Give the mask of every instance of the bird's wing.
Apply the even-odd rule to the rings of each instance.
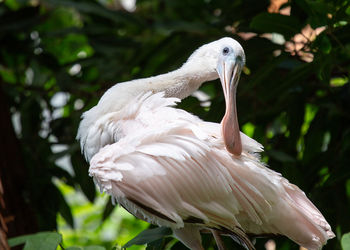
[[[129,103],[119,110],[111,112],[105,112],[96,106],[85,112],[82,116],[83,118],[79,126],[77,138],[80,141],[81,149],[87,161],[90,161],[93,155],[106,145],[117,142],[120,138],[124,137],[129,133],[133,134],[134,132],[144,128],[144,122],[149,123],[150,118],[154,120],[154,110],[165,111],[171,106],[173,106],[181,100],[174,98],[164,98],[164,93],[158,93],[154,95],[150,92],[141,94],[130,100]]]
[[[230,229],[240,226],[242,219],[260,225],[271,209],[268,197],[260,192],[258,186],[264,185],[265,191],[273,196],[274,190],[266,190],[264,181],[279,175],[261,165],[256,157],[253,157],[245,150],[240,158],[233,157],[224,148],[218,124],[205,123],[184,111],[158,104],[154,112],[144,110],[138,114],[145,116],[143,119],[135,117],[140,122],[149,123],[139,131],[129,131],[128,135],[113,144],[105,146],[93,157],[90,163],[90,173],[102,189],[118,199],[122,198],[128,200],[147,211],[172,223],[177,227],[181,227],[186,223],[197,223],[212,227],[224,227]],[[251,141],[249,145],[250,149],[261,149],[260,145]],[[145,102],[142,107],[150,107],[149,103]],[[239,214],[240,221],[236,218]],[[265,178],[260,177],[265,174]]]
[[[177,100],[170,98],[164,98],[162,94],[147,94],[135,100],[135,105],[125,109],[119,128],[126,135],[117,142],[102,148],[90,161],[90,174],[103,190],[112,195],[133,214],[156,224],[180,228],[186,223],[192,223],[224,231],[228,230],[244,239],[244,233],[251,233],[256,235],[268,233],[279,233],[287,236],[299,244],[310,249],[319,249],[326,241],[334,236],[329,225],[322,215],[299,188],[291,184],[279,174],[269,169],[262,164],[255,152],[262,151],[261,145],[242,134],[243,151],[241,156],[236,158],[227,152],[224,146],[221,134],[220,124],[207,123],[184,111],[169,107]]]

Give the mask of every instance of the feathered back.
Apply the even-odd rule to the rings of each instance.
[[[114,197],[134,214],[150,222],[175,228],[181,228],[189,221],[195,221],[201,225],[214,228],[224,228],[237,233],[242,231],[258,235],[269,233],[285,235],[301,245],[310,249],[319,249],[326,241],[334,236],[328,223],[317,209],[298,187],[290,183],[279,174],[269,169],[261,163],[257,152],[262,152],[262,146],[242,133],[243,154],[239,157],[234,157],[226,151],[222,140],[220,124],[205,122],[185,111],[173,108],[178,99],[174,98],[165,98],[163,93],[152,94],[147,93],[137,97],[130,105],[97,121],[96,130],[91,133],[100,133],[98,129],[103,125],[112,141],[111,145],[102,146],[104,142],[99,141],[101,148],[91,161],[90,174],[102,189]],[[85,144],[85,149],[89,155],[89,146]],[[104,136],[98,134],[96,140]]]

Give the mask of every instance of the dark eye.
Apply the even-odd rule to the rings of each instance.
[[[227,55],[229,52],[230,51],[228,47],[225,47],[222,52],[224,54],[222,55]]]

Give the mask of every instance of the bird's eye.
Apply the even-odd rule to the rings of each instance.
[[[222,52],[224,54],[222,55],[227,55],[229,52],[230,51],[228,47],[225,47]]]

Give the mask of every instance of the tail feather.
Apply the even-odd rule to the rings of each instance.
[[[248,237],[244,232],[241,232],[240,234],[236,233],[234,233],[230,234],[230,237],[237,243],[241,245],[247,250],[255,250],[255,248],[253,244]],[[243,233],[245,234],[243,236],[242,233]]]
[[[320,249],[327,241],[327,240],[336,237],[332,231],[330,226],[321,213],[298,187],[286,181],[284,185],[288,201],[286,204],[289,208],[290,213],[281,217],[287,220],[283,223],[279,222],[279,229],[281,233],[287,236],[300,245],[310,250]]]
[[[218,231],[220,235],[227,235],[231,237],[235,242],[242,246],[247,250],[255,250],[255,248],[252,242],[247,234],[241,228],[237,227],[233,228],[235,229],[230,230],[226,228],[220,229],[213,229],[217,231]]]

